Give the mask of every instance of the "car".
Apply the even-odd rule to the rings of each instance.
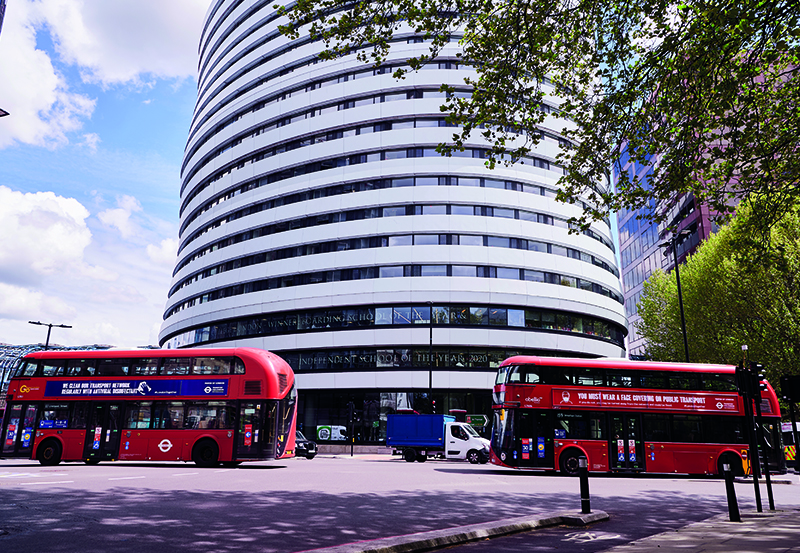
[[[308,459],[313,459],[316,455],[318,451],[316,442],[308,440],[305,437],[300,431],[296,431],[296,455],[299,457],[304,457]]]

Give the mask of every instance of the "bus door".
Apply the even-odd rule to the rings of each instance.
[[[621,471],[645,471],[644,444],[642,437],[642,429],[641,414],[612,413],[609,415],[611,421],[609,439],[609,456],[611,469]]]
[[[30,457],[33,446],[38,408],[38,404],[24,404],[12,404],[7,407],[6,419],[6,426],[3,430],[2,443],[2,450],[3,456],[25,456]]]
[[[237,431],[236,451],[234,453],[235,458],[239,459],[246,458],[263,458],[264,433],[262,430],[264,422],[264,415],[265,411],[264,404],[260,402],[241,402],[239,412]]]
[[[119,403],[93,403],[91,407],[84,448],[84,459],[94,461],[117,459],[118,455],[120,439],[120,429],[122,424],[123,406]]]
[[[519,409],[516,414],[517,449],[511,453],[519,467],[533,467],[554,468],[554,435],[553,426],[548,411]]]

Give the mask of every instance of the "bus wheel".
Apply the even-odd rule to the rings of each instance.
[[[37,457],[41,465],[52,466],[57,465],[61,462],[62,452],[62,448],[59,442],[54,439],[48,439],[38,446]]]
[[[472,464],[477,464],[480,462],[481,458],[481,454],[479,451],[475,450],[470,450],[467,454],[466,459]]]
[[[570,476],[577,476],[579,472],[579,458],[584,455],[578,450],[572,449],[561,453],[559,464],[561,472]]]
[[[192,459],[199,467],[213,467],[218,465],[219,449],[215,441],[209,439],[205,439],[199,441],[194,447],[192,451]]]
[[[408,448],[403,451],[403,458],[408,462],[412,462],[416,461],[417,457],[417,452],[413,449]]]
[[[729,464],[732,472],[733,476],[738,477],[744,476],[744,470],[742,460],[736,453],[726,452],[721,455],[718,461],[718,472],[719,476],[724,478],[723,464]]]

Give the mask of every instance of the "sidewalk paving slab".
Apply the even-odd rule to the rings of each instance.
[[[741,513],[742,522],[730,522],[728,514],[718,515],[701,522],[691,524],[676,530],[654,535],[606,550],[604,553],[640,553],[657,551],[663,553],[765,553],[770,552],[791,553],[800,553],[800,509],[770,511],[765,509],[762,513],[751,511]]]

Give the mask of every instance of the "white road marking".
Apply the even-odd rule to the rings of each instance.
[[[195,475],[200,474],[196,472],[194,473],[182,473],[171,475],[174,477],[186,476],[191,475]]]
[[[125,477],[111,478],[107,479],[110,481],[125,480],[139,479],[143,479],[147,477],[144,476],[135,476],[131,477]]]
[[[20,483],[20,485],[38,485],[55,484],[59,484],[74,483],[74,481],[58,481],[56,482],[32,482]]]

